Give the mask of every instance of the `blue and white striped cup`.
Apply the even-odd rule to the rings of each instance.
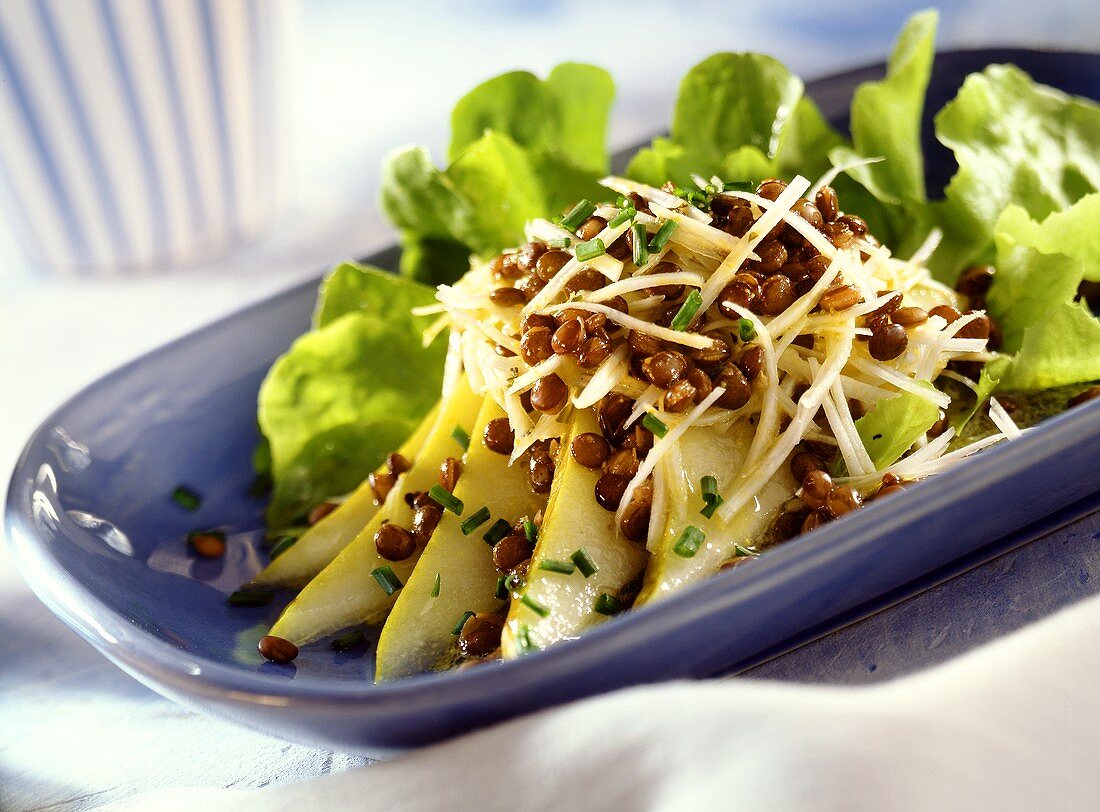
[[[286,75],[295,8],[293,0],[5,0],[0,6],[0,278],[14,273],[100,275],[162,269],[218,256],[267,225],[283,203],[286,174]]]

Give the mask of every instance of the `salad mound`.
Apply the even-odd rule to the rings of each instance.
[[[382,624],[375,669],[378,680],[534,652],[725,569],[750,563],[769,547],[886,499],[1057,412],[1100,394],[1100,324],[1089,309],[1090,283],[1100,278],[1094,215],[1100,213],[1100,165],[1080,140],[1100,133],[1100,107],[1035,85],[1017,70],[995,66],[969,80],[936,121],[961,166],[942,201],[927,200],[918,130],[932,57],[935,16],[925,12],[909,22],[883,80],[862,85],[853,100],[851,141],[833,131],[783,66],[757,54],[720,54],[703,61],[684,81],[670,134],[637,153],[625,177],[605,174],[606,74],[584,65],[561,66],[546,80],[510,73],[475,90],[456,107],[450,167],[436,170],[422,149],[399,152],[388,163],[383,205],[403,231],[405,275],[434,282],[436,290],[351,263],[338,267],[324,282],[314,329],[277,362],[261,390],[260,417],[268,444],[257,458],[276,483],[269,514],[273,527],[307,518],[307,529],[286,531],[273,560],[242,594],[281,588],[301,589],[259,646],[265,658],[287,663],[302,645],[349,628]],[[1033,116],[1046,139],[1040,149],[1019,139],[1015,121],[973,120],[978,111]],[[538,100],[536,119],[515,106],[524,97]]]

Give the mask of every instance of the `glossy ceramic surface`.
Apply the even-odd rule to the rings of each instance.
[[[48,418],[27,445],[12,478],[5,521],[17,562],[34,589],[55,613],[125,670],[168,697],[290,739],[374,754],[424,744],[515,715],[631,684],[714,674],[759,661],[1045,532],[1095,506],[1100,477],[1093,455],[1100,436],[1100,403],[1083,406],[912,490],[904,500],[876,505],[656,605],[626,614],[583,638],[511,663],[372,686],[372,646],[338,655],[325,646],[306,647],[293,667],[262,663],[254,646],[280,607],[229,608],[224,597],[263,566],[261,503],[247,496],[255,431],[255,394],[268,365],[307,327],[316,287],[311,283],[272,298],[149,354],[95,383]],[[1040,80],[1078,94],[1100,96],[1100,56],[1014,51],[974,51],[942,55],[937,61],[928,108],[934,111],[953,95],[964,75],[991,62],[1015,62]],[[831,120],[841,125],[854,85],[881,72],[881,65],[815,82],[808,87]],[[187,556],[185,533],[214,526],[230,533],[229,554],[216,562]],[[940,185],[953,169],[941,148],[929,146],[930,182]],[[182,483],[203,494],[198,512],[183,511],[169,496]],[[390,250],[368,260],[392,267],[397,255]]]

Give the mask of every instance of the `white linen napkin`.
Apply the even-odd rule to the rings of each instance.
[[[1093,598],[943,665],[884,684],[853,688],[806,686],[742,679],[637,688],[536,714],[378,764],[309,781],[256,790],[187,789],[155,792],[109,808],[115,810],[141,809],[225,811],[327,809],[677,809],[716,807],[782,809],[1094,808],[1100,789],[1100,693],[1088,686],[1100,684],[1100,597]]]

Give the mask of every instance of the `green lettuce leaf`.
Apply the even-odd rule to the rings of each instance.
[[[408,308],[433,302],[432,289],[350,263],[338,267],[325,281],[316,317],[318,328],[300,337],[269,371],[259,393],[259,419],[262,432],[270,444],[271,468],[275,486],[267,517],[271,526],[285,526],[321,500],[353,490],[386,455],[401,443],[438,398],[446,343],[439,339],[429,347],[422,347],[421,335],[427,319],[410,315]]]
[[[526,71],[510,72],[494,78],[478,86],[457,103],[452,114],[452,138],[447,158],[453,162],[488,131],[507,136],[520,147],[536,152],[555,154],[576,167],[596,173],[605,173],[610,165],[605,145],[609,111],[614,95],[614,82],[605,70],[586,64],[564,63],[554,68],[545,81]]]
[[[938,16],[933,10],[915,14],[905,26],[888,62],[886,77],[882,81],[862,83],[855,91],[851,107],[852,148],[842,146],[831,149],[829,156],[834,166],[844,166],[861,159],[881,157],[885,160],[846,169],[846,174],[869,194],[858,195],[844,182],[837,184],[845,210],[857,213],[867,221],[873,232],[896,252],[904,255],[916,249],[931,227],[930,219],[925,213],[926,197],[923,154],[920,140],[922,114],[935,51],[935,39]]]
[[[1016,357],[1000,359],[989,364],[990,374],[1000,377],[1000,390],[1034,390],[1100,380],[1100,320],[1093,316],[1084,302],[1066,302],[1048,311],[1040,321],[1028,328]]]
[[[1022,207],[1032,218],[1041,219],[1066,209],[1088,194],[1100,189],[1100,106],[1033,82],[1029,76],[1014,66],[994,65],[968,77],[955,98],[935,118],[937,138],[953,151],[960,168],[945,191],[946,200],[936,208],[945,239],[933,258],[933,269],[942,279],[950,279],[969,263],[986,259],[991,253],[996,222],[1009,203]]]
[[[897,396],[879,401],[871,412],[855,421],[856,428],[863,443],[877,469],[881,469],[897,461],[939,418],[939,408],[927,400],[911,393],[902,393]]]

